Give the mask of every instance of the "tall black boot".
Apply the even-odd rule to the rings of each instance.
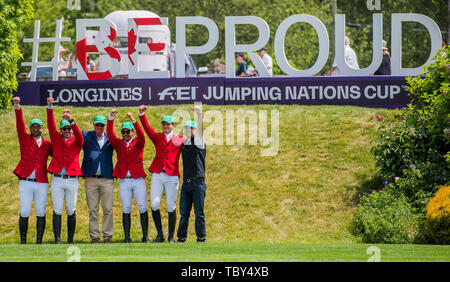
[[[74,242],[73,240],[76,226],[76,212],[74,211],[73,215],[67,216],[67,226],[68,238],[67,242],[71,244],[75,243]]]
[[[145,212],[140,214],[140,218],[143,235],[142,240],[143,243],[147,243],[149,242],[148,235],[148,211]]]
[[[39,216],[37,216],[36,228],[37,232],[36,244],[42,244],[42,240],[45,229],[46,222],[46,218],[45,215],[41,217]]]
[[[53,229],[55,241],[55,244],[60,244],[60,240],[61,226],[61,215],[59,215],[54,212],[53,213]]]
[[[123,213],[122,217],[124,233],[125,237],[124,242],[127,243],[131,243],[130,231],[131,225],[131,214],[129,214]]]
[[[159,209],[155,211],[152,210],[152,215],[157,232],[157,235],[153,243],[157,243],[164,242],[163,230],[162,229],[161,217]]]
[[[28,217],[24,217],[20,216],[19,219],[19,224],[20,242],[22,244],[26,244],[26,240],[28,227]]]
[[[173,243],[174,241],[174,236],[176,221],[176,210],[172,211],[174,212],[168,212],[168,227],[169,231],[168,238],[168,242]]]

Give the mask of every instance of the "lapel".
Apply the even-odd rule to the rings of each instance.
[[[95,133],[95,131],[89,131],[90,136],[91,134],[91,139],[95,145],[95,146],[99,151],[100,149],[100,147],[97,141],[97,137]]]
[[[160,135],[160,139],[163,145],[163,146],[167,146],[168,144],[166,137],[164,133],[161,133]],[[170,139],[169,142],[171,141]]]

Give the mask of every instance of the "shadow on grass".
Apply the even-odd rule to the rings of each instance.
[[[353,192],[347,200],[350,205],[355,206],[359,204],[360,198],[365,193],[367,194],[373,191],[377,191],[383,188],[384,179],[378,172],[370,177],[366,175],[359,176],[356,184],[352,185],[346,185],[346,189]]]

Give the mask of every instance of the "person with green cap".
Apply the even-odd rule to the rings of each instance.
[[[160,202],[164,191],[166,192],[166,196],[168,215],[168,242],[174,242],[174,236],[176,221],[176,205],[180,173],[179,172],[179,160],[181,152],[181,147],[185,137],[173,133],[174,123],[173,117],[168,115],[162,117],[161,122],[163,133],[157,133],[149,124],[145,115],[147,108],[144,104],[139,107],[139,115],[143,128],[155,146],[156,154],[154,159],[149,169],[152,174],[151,189],[150,193],[151,197],[151,201],[152,215],[155,225],[157,231],[157,235],[154,241],[156,243],[163,242],[164,240],[160,211]]]
[[[56,245],[60,243],[61,222],[61,218],[63,210],[64,200],[66,205],[68,243],[73,243],[76,224],[76,206],[79,186],[78,182],[78,178],[82,173],[79,161],[79,155],[84,143],[84,138],[79,128],[72,117],[70,109],[64,109],[58,132],[53,111],[54,98],[48,96],[47,101],[47,121],[49,133],[52,144],[53,157],[50,163],[48,170],[53,176],[51,186],[51,192],[53,204],[53,228],[55,241]]]
[[[32,206],[34,200],[37,220],[36,223],[37,234],[36,243],[41,245],[46,223],[46,204],[49,187],[47,173],[47,162],[48,158],[52,153],[51,142],[42,136],[43,130],[43,122],[37,118],[31,120],[29,124],[30,134],[27,134],[19,97],[14,97],[13,100],[15,111],[17,132],[19,141],[21,158],[19,163],[13,172],[19,179],[19,188],[20,210],[19,222],[20,244],[26,244],[28,225],[28,221]]]
[[[205,166],[206,148],[202,133],[202,127],[198,128],[199,127],[195,121],[191,120],[184,123],[184,128],[186,139],[183,143],[182,149],[183,165],[183,182],[180,194],[180,220],[177,235],[177,242],[182,243],[186,241],[190,215],[193,204],[195,216],[195,229],[197,238],[197,242],[205,242],[206,238],[205,218],[204,209],[204,202],[206,194],[205,171]],[[194,111],[197,115],[197,119],[202,125],[201,109],[194,106]]]
[[[146,174],[143,167],[143,154],[145,143],[145,136],[143,130],[133,117],[132,113],[127,113],[127,117],[132,121],[123,122],[121,126],[122,139],[119,139],[114,132],[114,119],[118,112],[116,109],[113,109],[107,122],[107,134],[111,144],[115,149],[117,156],[117,161],[112,176],[120,179],[119,184],[119,192],[122,205],[122,214],[123,226],[125,237],[124,243],[130,243],[131,239],[130,234],[131,220],[132,198],[135,198],[139,212],[143,236],[141,242],[148,243],[148,222],[147,199],[147,193],[145,181]],[[133,137],[135,132],[138,137]]]
[[[100,201],[102,202],[103,216],[103,224],[102,233],[105,243],[112,243],[113,229],[113,200],[114,180],[112,175],[113,171],[113,153],[114,149],[108,139],[105,129],[107,122],[107,118],[102,115],[96,115],[93,121],[93,131],[82,131],[84,142],[83,148],[84,152],[84,156],[82,164],[82,172],[85,179],[86,197],[89,213],[89,235],[92,243],[97,243],[100,241],[99,218],[99,207]]]

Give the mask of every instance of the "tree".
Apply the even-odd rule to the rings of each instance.
[[[18,84],[16,78],[16,73],[18,69],[17,62],[23,57],[18,46],[18,33],[23,26],[31,20],[33,13],[32,0],[4,0],[0,2],[0,82],[0,109],[5,109],[10,103],[12,96],[12,91],[17,89]]]

